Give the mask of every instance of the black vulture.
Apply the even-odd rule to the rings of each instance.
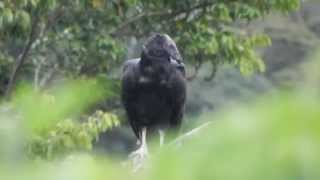
[[[147,133],[159,132],[160,138],[160,147],[164,142],[164,134],[165,130],[178,130],[182,121],[184,111],[184,107],[186,99],[186,87],[185,68],[180,54],[174,41],[167,34],[155,34],[148,39],[143,46],[140,58],[128,60],[124,63],[122,71],[122,101],[130,124],[134,133],[138,139],[140,147],[135,153],[136,155],[143,156],[147,155],[148,153],[146,142]]]

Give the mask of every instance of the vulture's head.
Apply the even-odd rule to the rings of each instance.
[[[148,39],[143,46],[143,49],[141,55],[141,70],[144,75],[145,76],[162,84],[166,83],[171,73],[177,69],[182,68],[184,69],[184,65],[183,65],[181,56],[174,41],[166,34],[155,34]]]

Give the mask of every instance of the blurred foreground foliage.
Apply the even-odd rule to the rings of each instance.
[[[105,91],[101,88],[101,84],[98,84],[97,80],[82,79],[84,80],[76,80],[64,83],[66,85],[56,87],[42,91],[38,91],[27,85],[22,85],[18,90],[14,99],[12,100],[13,104],[18,110],[23,118],[28,119],[24,122],[24,126],[25,126],[33,132],[45,131],[52,126],[58,122],[62,118],[70,116],[84,112],[88,108],[102,98],[105,98]]]
[[[219,120],[213,123],[205,130],[195,136],[180,148],[173,150],[169,149],[156,158],[156,162],[150,173],[153,179],[262,179],[318,179],[320,174],[317,168],[320,163],[320,154],[319,156],[320,145],[319,141],[320,137],[320,104],[318,100],[320,94],[314,95],[307,91],[297,93],[281,93],[277,95],[266,96],[248,107],[242,108],[235,108],[231,111],[223,113]],[[210,120],[210,115],[204,115],[204,120]]]
[[[8,137],[17,133],[17,139],[21,138],[14,147],[23,154],[32,159],[54,159],[64,157],[71,153],[88,151],[92,149],[92,145],[98,138],[100,134],[114,127],[119,125],[120,121],[116,115],[112,113],[99,110],[95,110],[95,112],[90,113],[92,106],[100,101],[112,96],[108,89],[104,89],[106,84],[101,85],[101,79],[82,79],[66,82],[62,85],[43,91],[36,91],[24,84],[19,88],[11,102],[4,103],[1,107],[1,112],[2,116],[0,118],[4,125],[4,133]]]
[[[119,121],[116,115],[98,110],[93,115],[89,116],[85,122],[81,123],[68,119],[58,123],[57,125],[50,130],[47,130],[43,133],[35,135],[28,143],[27,147],[28,155],[30,158],[51,159],[67,155],[73,152],[77,152],[88,151],[92,150],[93,142],[99,140],[99,135],[114,127],[119,125]]]
[[[120,165],[119,161],[112,161],[95,154],[89,154],[80,150],[83,146],[86,150],[86,145],[78,147],[77,143],[86,141],[73,139],[72,134],[76,134],[82,131],[94,139],[97,131],[93,130],[101,125],[101,129],[117,125],[117,121],[110,121],[111,115],[98,111],[81,125],[70,121],[61,121],[43,136],[39,142],[52,143],[53,147],[58,145],[68,151],[68,155],[53,161],[36,161],[18,156],[27,149],[16,150],[17,145],[11,146],[11,150],[3,151],[4,145],[24,143],[24,136],[16,136],[25,131],[23,127],[13,128],[9,131],[1,131],[0,138],[2,142],[1,150],[0,177],[19,179],[87,179],[160,179],[184,180],[203,179],[289,179],[320,179],[318,168],[320,164],[320,120],[320,111],[319,92],[313,91],[310,87],[303,90],[297,91],[285,91],[266,95],[250,105],[233,107],[214,116],[218,120],[213,122],[198,133],[190,137],[179,146],[170,144],[152,154],[145,169],[136,174],[131,174],[131,170]],[[1,121],[5,126],[0,127],[3,129],[15,121],[4,121],[7,119],[1,116]],[[202,116],[202,121],[213,121],[210,113]],[[40,143],[36,146],[48,147],[48,143],[44,145]],[[52,153],[58,153],[61,151],[53,148]],[[47,154],[44,152],[35,152],[36,155]],[[55,137],[65,139],[56,141]],[[16,137],[13,139],[7,139],[7,137]],[[102,117],[109,120],[101,120]],[[72,151],[74,147],[78,151]],[[103,124],[108,125],[102,128]],[[34,123],[32,120],[27,122]],[[28,128],[33,126],[24,126]],[[34,132],[43,132],[38,130]]]

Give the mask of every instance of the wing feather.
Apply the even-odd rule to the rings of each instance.
[[[141,128],[137,122],[139,121],[137,114],[136,109],[133,102],[134,102],[135,95],[137,90],[138,83],[137,78],[139,75],[138,67],[140,59],[134,59],[126,61],[123,67],[121,96],[123,105],[124,105],[127,114],[128,120],[129,123],[133,131],[137,138],[141,138],[140,137]]]

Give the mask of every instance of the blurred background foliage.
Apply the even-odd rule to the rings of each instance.
[[[21,179],[167,179],[291,179],[318,179],[320,126],[318,121],[320,117],[319,99],[320,93],[319,53],[320,23],[320,3],[316,0],[179,0],[175,1],[167,0],[152,1],[146,0],[59,0],[1,0],[0,5],[0,103],[0,178]],[[169,145],[152,153],[146,168],[137,174],[132,174],[129,168],[121,165],[127,154],[135,148],[133,132],[126,126],[124,114],[119,101],[119,75],[121,63],[126,59],[138,57],[144,40],[154,32],[168,33],[176,42],[187,66],[188,86],[188,98],[185,121],[182,129],[183,133],[208,121],[210,125],[185,141],[179,146]]]
[[[262,17],[272,11],[278,11],[287,12],[298,8],[299,0],[249,1],[215,1],[199,0],[177,1],[138,1],[134,0],[126,1],[81,0],[71,1],[43,0],[29,0],[9,1],[5,0],[0,2],[0,12],[1,64],[1,85],[1,92],[9,96],[17,79],[26,79],[32,82],[36,88],[43,88],[58,76],[69,77],[76,77],[81,75],[94,76],[102,73],[110,76],[123,60],[127,57],[139,55],[135,50],[132,55],[128,53],[128,49],[133,46],[135,41],[140,41],[155,32],[165,32],[174,38],[181,50],[185,60],[194,69],[194,73],[190,73],[190,78],[194,78],[201,66],[207,62],[212,65],[211,72],[206,79],[211,80],[214,76],[218,65],[225,64],[236,65],[244,75],[257,71],[262,73],[265,69],[264,64],[259,55],[253,50],[258,47],[270,45],[270,38],[261,32],[248,31],[244,28],[238,28],[237,24],[246,24],[251,21]]]

